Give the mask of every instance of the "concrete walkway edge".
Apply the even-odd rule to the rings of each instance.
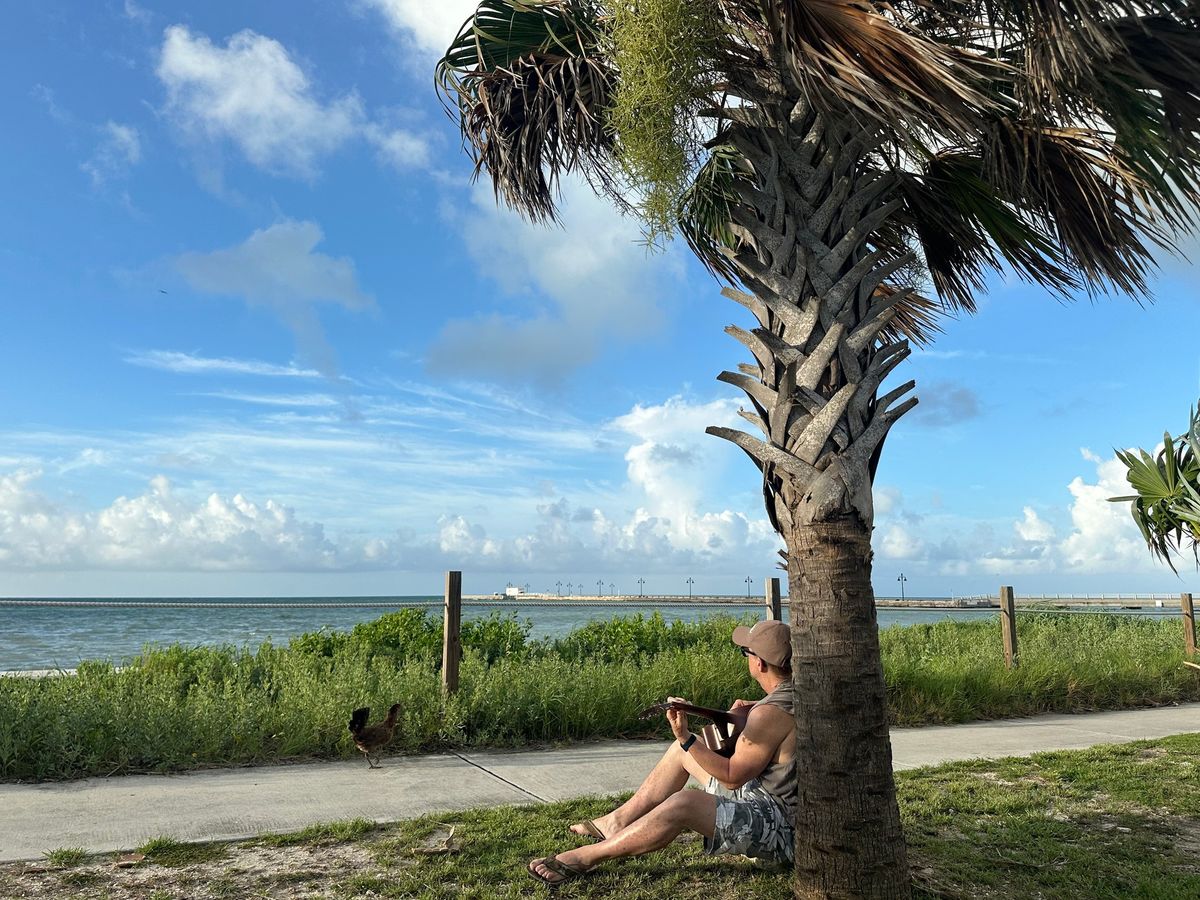
[[[608,741],[548,750],[503,752],[488,751],[385,758],[382,769],[370,770],[360,760],[200,771],[171,776],[130,776],[37,784],[0,784],[0,863],[39,858],[48,850],[76,846],[92,852],[134,848],[157,836],[187,841],[238,839],[266,832],[290,832],[316,823],[358,818],[390,822],[439,811],[564,800],[582,796],[616,794],[634,790],[667,746],[662,742]],[[894,768],[908,769],[956,760],[1026,755],[1047,750],[1073,749],[1200,731],[1200,702],[1172,707],[1074,715],[1050,715],[948,726],[892,729]]]

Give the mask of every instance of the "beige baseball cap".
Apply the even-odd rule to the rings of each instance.
[[[790,628],[786,623],[774,619],[757,622],[751,629],[744,626],[738,626],[731,635],[734,644],[745,648],[769,664],[782,668],[790,668],[791,651]]]

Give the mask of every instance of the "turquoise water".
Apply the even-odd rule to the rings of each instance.
[[[441,599],[436,597],[357,598],[373,605],[311,609],[300,604],[322,603],[355,603],[356,599],[306,598],[205,599],[208,608],[180,608],[166,605],[180,600],[138,600],[147,606],[123,607],[110,603],[89,607],[0,606],[0,671],[63,668],[71,668],[84,659],[109,659],[116,662],[138,653],[147,644],[221,645],[228,644],[256,646],[267,640],[280,645],[299,634],[324,628],[347,631],[356,624],[376,618],[392,609],[414,606],[429,608],[440,615]],[[661,607],[665,618],[695,621],[716,614],[762,616],[763,608],[759,602],[744,605],[674,604],[668,607],[628,604],[618,606],[485,606],[464,603],[463,619],[483,617],[497,610],[532,621],[531,637],[558,637],[589,621],[638,612],[648,615]],[[948,618],[969,619],[996,614],[990,610],[880,609],[880,626],[936,621]],[[272,608],[248,608],[238,603],[270,603]]]

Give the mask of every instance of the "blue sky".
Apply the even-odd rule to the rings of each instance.
[[[436,593],[445,568],[462,568],[467,591],[615,582],[619,590],[682,591],[689,576],[700,590],[737,593],[771,575],[778,543],[763,520],[756,469],[733,447],[703,434],[706,424],[735,424],[739,395],[714,377],[743,358],[722,327],[745,318],[680,246],[648,256],[637,229],[578,183],[565,184],[563,228],[536,228],[497,208],[487,185],[470,184],[471,168],[432,91],[431,64],[471,8],[470,1],[344,0],[322,3],[48,2],[15,7],[0,39],[0,95],[10,136],[0,143],[0,290],[7,324],[0,332],[0,569],[4,595],[200,595]],[[1194,570],[1179,579],[1151,561],[1125,512],[1104,499],[1125,490],[1113,447],[1156,444],[1165,429],[1181,430],[1200,390],[1199,313],[1189,264],[1166,259],[1151,307],[1118,297],[1062,305],[1037,289],[995,278],[977,316],[952,322],[932,349],[916,353],[897,376],[917,379],[921,405],[892,431],[876,483],[876,591],[894,595],[902,571],[910,594],[972,594],[1012,582],[1020,592],[1196,590]]]

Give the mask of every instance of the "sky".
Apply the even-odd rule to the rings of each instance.
[[[540,590],[669,593],[760,593],[781,545],[763,516],[758,472],[737,448],[703,433],[708,424],[736,425],[741,394],[715,377],[746,359],[724,328],[747,319],[679,243],[649,254],[638,227],[576,181],[564,184],[562,227],[533,226],[498,206],[487,183],[472,183],[472,167],[432,88],[432,65],[472,8],[470,0],[354,0],[181,4],[128,0],[14,5],[0,37],[0,106],[9,124],[0,145],[0,501],[0,596],[280,596],[438,594],[446,569],[463,570],[465,591],[489,593],[512,583]],[[1200,392],[1200,312],[1189,262],[1164,256],[1152,304],[1115,296],[1063,304],[1037,288],[997,275],[974,316],[950,321],[932,348],[915,352],[894,379],[916,378],[921,404],[892,430],[875,483],[875,592],[941,597],[993,593],[1004,583],[1023,593],[1175,592],[1200,588],[1194,565],[1177,577],[1150,557],[1125,508],[1106,499],[1128,491],[1113,448],[1147,446],[1183,429]]]

